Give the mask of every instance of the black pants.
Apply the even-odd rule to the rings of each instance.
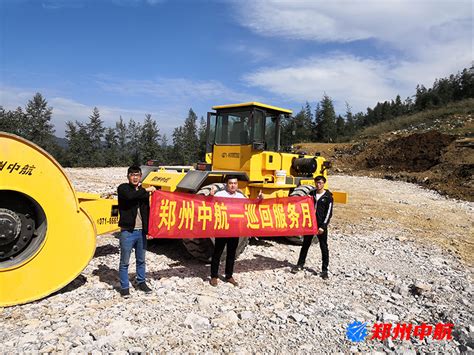
[[[214,250],[211,263],[211,277],[218,277],[218,272],[220,261],[221,256],[226,245],[227,245],[227,250],[225,272],[226,278],[231,278],[233,274],[234,265],[237,247],[239,242],[239,238],[215,238],[215,243]]]
[[[328,235],[326,230],[323,234],[317,235],[322,255],[322,271],[327,273],[329,262],[329,256],[328,243],[327,241]],[[308,251],[313,239],[313,235],[305,235],[303,243],[300,253],[297,265],[304,266]]]

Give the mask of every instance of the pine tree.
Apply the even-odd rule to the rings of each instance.
[[[185,158],[184,153],[185,149],[184,138],[183,127],[181,126],[176,128],[175,128],[172,135],[173,141],[173,146],[172,153],[173,151],[171,162],[173,164],[178,164],[180,165],[185,164]]]
[[[314,122],[312,130],[312,133],[313,141],[321,141],[322,137],[321,132],[321,119],[322,119],[320,103],[318,102],[316,105],[314,117]]]
[[[295,133],[294,128],[293,118],[291,117],[286,117],[286,116],[281,120],[280,125],[281,125],[280,134],[281,150],[284,151],[290,151],[291,145],[295,144],[294,133]]]
[[[196,163],[198,159],[198,155],[199,141],[197,133],[197,116],[192,109],[189,109],[188,117],[185,120],[182,132],[183,136],[183,154],[184,164],[191,164]]]
[[[336,137],[336,117],[334,108],[333,103],[331,99],[328,95],[324,94],[323,98],[320,102],[320,109],[318,113],[320,117],[318,118],[321,141],[326,142],[332,142]]]
[[[130,155],[130,163],[132,164],[139,165],[143,164],[143,160],[141,152],[141,146],[140,142],[141,132],[141,124],[136,122],[131,118],[128,123],[127,130],[127,150]]]
[[[141,151],[142,157],[144,162],[148,160],[157,160],[162,163],[163,158],[159,141],[160,141],[161,137],[159,131],[156,121],[152,119],[150,114],[146,114],[144,123],[142,127],[140,143],[141,145]]]
[[[355,130],[355,124],[354,117],[352,112],[352,108],[350,107],[349,103],[346,102],[345,122],[346,124],[345,130],[346,130],[345,136],[350,137],[354,134]]]
[[[120,164],[119,156],[119,152],[118,137],[116,130],[110,127],[106,129],[104,138],[105,142],[104,150],[105,164],[107,166],[116,166]]]
[[[403,104],[402,104],[400,95],[397,95],[395,101],[393,105],[393,115],[396,117],[398,117],[404,114],[404,109]]]
[[[115,130],[117,138],[118,152],[118,162],[119,166],[129,166],[131,163],[131,157],[129,153],[127,143],[128,145],[128,133],[127,126],[124,122],[121,116],[115,126]]]
[[[162,137],[161,142],[161,148],[163,159],[163,164],[165,165],[169,165],[172,163],[173,145],[172,147],[169,143],[168,137],[165,133]]]
[[[66,126],[65,135],[69,142],[68,147],[66,154],[65,165],[73,167],[84,167],[91,166],[90,153],[90,140],[85,125],[78,122],[67,121]]]
[[[206,137],[207,129],[207,124],[203,117],[201,115],[200,122],[200,123],[198,131],[198,139],[199,143],[198,154],[197,156],[199,161],[205,161],[205,158],[207,146],[207,135]]]
[[[307,102],[306,102],[304,110],[305,111],[304,118],[304,122],[303,126],[305,127],[305,135],[304,139],[308,142],[316,140],[313,134],[315,126],[315,123],[313,118],[312,109],[309,103]]]
[[[295,142],[308,142],[308,141],[310,134],[310,127],[308,127],[307,123],[306,111],[302,108],[296,115],[293,120],[295,134],[294,137]]]
[[[458,79],[454,83],[458,93],[453,99],[460,100],[470,98],[474,98],[474,72],[472,66],[470,70],[464,69],[461,73],[457,75]]]
[[[103,122],[100,118],[100,114],[98,108],[94,106],[92,113],[89,117],[89,121],[86,125],[86,131],[88,135],[89,139],[89,146],[88,146],[90,153],[90,166],[104,166],[105,163],[102,140],[104,136],[105,130],[103,126]]]
[[[14,111],[7,111],[0,105],[0,131],[11,133],[22,137],[27,138],[27,134],[28,124],[26,116],[21,107],[19,107]]]
[[[336,119],[336,135],[335,139],[340,142],[346,133],[345,130],[345,123],[344,118],[340,115],[338,115]]]
[[[40,93],[36,93],[33,99],[29,100],[26,106],[25,111],[27,125],[26,127],[25,138],[37,144],[41,147],[48,151],[52,151],[55,145],[54,138],[54,133],[55,131],[51,122],[52,114],[52,107],[49,107],[47,102]]]

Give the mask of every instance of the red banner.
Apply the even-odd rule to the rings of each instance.
[[[222,237],[257,236],[291,236],[316,234],[318,229],[316,223],[315,212],[312,198],[308,196],[264,199],[243,199],[207,196],[182,193],[171,193],[158,190],[153,193],[151,204],[149,234],[151,238],[199,238]]]

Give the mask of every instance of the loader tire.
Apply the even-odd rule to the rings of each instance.
[[[291,196],[307,196],[316,187],[309,185],[301,185],[297,187],[288,195]],[[287,241],[291,242],[292,244],[301,245],[302,245],[303,241],[303,237],[304,236],[301,235],[297,236],[291,236],[285,237]]]
[[[186,238],[182,240],[182,241],[185,248],[193,257],[201,261],[210,262],[213,254],[215,242],[215,238]],[[225,189],[225,183],[212,183],[214,184],[207,185],[201,188],[197,193],[197,194],[206,196],[210,196],[211,187],[214,186],[217,188],[217,191],[221,191]],[[244,251],[247,246],[249,242],[247,237],[240,237],[236,252],[236,258]],[[225,248],[221,258],[221,260],[224,260],[226,256],[226,248]]]

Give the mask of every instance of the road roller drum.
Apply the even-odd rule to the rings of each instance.
[[[60,289],[73,280],[87,265],[95,252],[96,230],[92,217],[82,208],[70,181],[61,167],[48,153],[32,143],[16,136],[0,132],[0,294],[0,306],[5,306],[24,303],[39,299]]]

